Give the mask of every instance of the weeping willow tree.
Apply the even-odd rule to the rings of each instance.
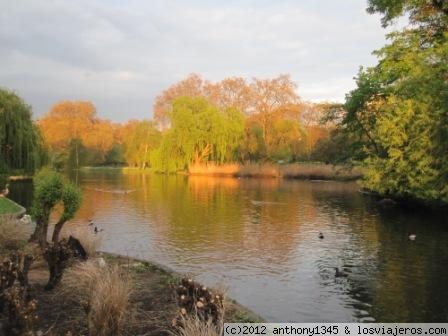
[[[45,153],[42,138],[38,129],[33,123],[31,109],[17,94],[5,89],[0,89],[0,172],[6,173],[19,170],[25,172],[32,172],[43,164],[45,160]]]
[[[150,166],[150,152],[158,146],[160,142],[160,131],[158,131],[154,122],[145,120],[143,121],[139,121],[132,133],[125,142],[125,159],[131,166],[138,167],[143,169]]]
[[[231,108],[221,110],[201,97],[180,97],[174,101],[170,114],[171,128],[164,134],[160,147],[151,153],[151,161],[154,168],[159,171],[170,172],[186,169],[190,164],[203,164],[209,162],[221,163],[234,160],[238,146],[244,134],[244,120],[242,115],[238,110]]]

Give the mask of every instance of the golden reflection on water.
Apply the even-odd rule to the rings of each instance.
[[[211,284],[223,281],[229,286],[231,295],[263,316],[273,321],[300,322],[325,321],[329,322],[370,321],[393,322],[448,321],[448,293],[446,286],[448,282],[448,232],[443,218],[393,209],[382,209],[375,201],[360,194],[356,183],[294,181],[278,179],[244,179],[197,176],[165,176],[94,171],[81,174],[79,179],[84,193],[84,202],[78,214],[68,227],[86,226],[90,218],[103,230],[103,250],[159,261],[183,272],[195,273],[202,280]],[[342,278],[335,278],[334,267],[342,268],[349,276]],[[417,233],[418,240],[411,244],[406,238],[409,232]],[[318,232],[324,232],[325,240],[317,239]]]

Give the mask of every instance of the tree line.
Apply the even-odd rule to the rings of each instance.
[[[347,143],[351,160],[355,158],[367,168],[363,186],[381,194],[448,203],[448,2],[440,0],[369,0],[368,12],[382,14],[382,25],[387,26],[402,16],[408,16],[409,23],[405,28],[388,35],[389,44],[374,52],[378,59],[378,64],[372,67],[361,68],[357,77],[357,87],[347,95],[344,112],[336,134],[339,140]]]
[[[383,26],[387,26],[402,16],[406,16],[410,23],[404,28],[388,35],[388,44],[374,52],[378,59],[378,65],[360,69],[356,79],[356,88],[347,94],[344,104],[323,103],[313,104],[305,102],[298,96],[295,84],[287,74],[268,79],[232,77],[218,82],[210,82],[195,73],[165,89],[154,102],[153,120],[132,120],[124,124],[118,124],[99,118],[92,102],[64,101],[58,103],[37,123],[32,123],[30,107],[9,90],[0,90],[0,169],[4,171],[14,169],[32,170],[48,160],[58,167],[109,164],[126,165],[166,172],[184,170],[193,164],[236,162],[292,162],[300,160],[315,160],[334,163],[343,162],[365,167],[364,187],[381,194],[448,203],[448,3],[441,0],[368,0],[368,13],[381,13]]]
[[[197,74],[193,74],[169,87],[158,96],[154,104],[154,120],[132,120],[124,124],[118,124],[97,117],[95,106],[91,102],[75,101],[62,101],[54,105],[46,115],[37,122],[50,151],[52,160],[58,167],[67,164],[72,167],[91,165],[125,165],[142,168],[150,167],[158,171],[171,172],[187,169],[190,164],[260,161],[291,161],[309,159],[318,140],[326,137],[331,127],[320,123],[320,117],[330,104],[314,104],[302,102],[296,92],[296,86],[287,74],[270,79],[254,79],[250,82],[238,77],[228,78],[216,83],[205,80]]]

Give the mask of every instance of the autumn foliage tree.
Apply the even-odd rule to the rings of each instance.
[[[247,80],[241,77],[233,77],[214,82],[206,80],[196,74],[192,74],[183,80],[170,86],[157,97],[154,106],[154,121],[146,120],[132,120],[123,125],[115,124],[97,117],[95,106],[91,102],[75,101],[62,101],[53,106],[47,115],[40,120],[39,125],[46,140],[53,152],[54,162],[65,162],[74,167],[89,165],[109,164],[116,165],[125,162],[130,166],[144,169],[150,167],[166,171],[173,171],[186,168],[191,164],[210,162],[217,163],[243,161],[291,161],[306,158],[318,140],[327,134],[315,123],[309,123],[310,118],[315,118],[320,110],[313,104],[302,102],[296,91],[297,87],[288,74],[265,79],[254,78]]]
[[[156,122],[158,122],[160,128],[164,129],[169,126],[170,122],[170,113],[174,100],[178,98],[183,96],[194,97],[205,96],[204,90],[204,86],[205,82],[199,75],[195,74],[190,74],[187,78],[171,86],[165,90],[157,97],[153,107],[154,113],[154,118]]]
[[[55,156],[59,153],[68,153],[68,156],[72,158],[72,163],[74,167],[78,167],[84,164],[97,164],[103,162],[108,151],[112,148],[114,141],[114,134],[116,126],[109,121],[100,119],[96,115],[96,108],[91,102],[81,101],[63,101],[54,105],[50,110],[39,122],[39,126],[46,142]]]
[[[221,110],[209,103],[206,99],[199,97],[180,97],[174,101],[172,109],[170,113],[171,127],[165,134],[160,147],[153,154],[153,162],[157,170],[166,171],[174,171],[187,168],[191,164],[198,164],[210,161],[217,162],[222,162],[231,158],[240,141],[243,134],[243,118],[239,111],[229,108],[225,110]]]
[[[209,103],[223,111],[230,109],[238,110],[243,116],[245,125],[244,138],[240,143],[238,150],[239,156],[236,160],[278,160],[283,159],[289,161],[299,157],[303,151],[303,147],[306,142],[306,134],[301,124],[300,116],[303,109],[303,104],[296,92],[296,86],[289,75],[280,75],[271,79],[264,79],[252,78],[251,82],[239,77],[228,78],[215,83],[205,80],[197,74],[192,74],[185,79],[171,86],[157,97],[154,107],[154,116],[163,129],[168,129],[171,123],[173,104],[175,99],[183,96],[192,97],[201,97]]]

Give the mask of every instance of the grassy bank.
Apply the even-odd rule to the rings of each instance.
[[[21,207],[14,202],[5,197],[1,196],[0,197],[0,215],[11,214],[19,213],[22,209]]]
[[[179,277],[151,263],[103,253],[99,253],[97,257],[103,258],[108,268],[113,269],[117,267],[124,276],[126,284],[129,288],[129,299],[125,309],[122,313],[125,318],[126,324],[125,329],[114,335],[167,335],[174,330],[172,326],[174,319],[179,316],[179,308],[173,298],[172,284],[179,282]],[[60,287],[55,293],[43,290],[48,277],[48,272],[44,261],[37,261],[29,274],[30,283],[38,301],[38,309],[39,321],[36,329],[44,331],[51,330],[50,335],[63,335],[70,330],[74,336],[88,334],[89,322],[84,311],[74,299],[75,294],[72,290],[84,291],[82,277],[90,278],[94,276],[84,269],[75,269],[75,273],[69,269],[66,273]],[[241,306],[231,299],[227,299],[224,322],[258,322],[263,321],[251,312]],[[109,291],[107,297],[116,308],[122,300],[116,294],[111,298]],[[116,292],[124,285],[113,284],[107,284],[109,290]],[[99,320],[107,320],[107,316],[102,316],[104,312],[95,318]],[[95,295],[99,295],[99,289]],[[101,305],[107,305],[106,301]]]
[[[32,321],[27,322],[29,329],[34,331],[29,335],[42,334],[51,336],[62,335],[94,335],[98,336],[153,335],[164,335],[195,336],[201,334],[196,331],[207,329],[206,335],[219,336],[216,328],[217,324],[222,326],[224,322],[262,322],[260,318],[231,299],[225,298],[219,321],[212,324],[203,321],[199,310],[185,310],[179,300],[184,296],[176,296],[177,290],[186,279],[191,280],[159,265],[144,261],[95,251],[98,241],[95,235],[77,235],[81,242],[87,249],[89,260],[81,262],[74,260],[69,263],[63,274],[61,283],[52,292],[44,289],[50,275],[47,264],[38,245],[24,244],[30,233],[22,229],[18,220],[10,216],[7,221],[0,221],[0,245],[5,248],[0,249],[0,259],[2,263],[14,254],[19,255],[31,254],[34,260],[27,275],[29,292],[33,300],[25,304],[26,309],[4,315],[0,314],[0,336],[2,327],[7,324],[11,316],[17,317],[32,316]],[[205,289],[212,299],[221,290]],[[195,296],[191,299],[200,308],[201,297]],[[207,288],[193,281],[200,290]],[[15,233],[11,234],[12,227],[16,229]],[[5,230],[2,236],[2,226]]]

